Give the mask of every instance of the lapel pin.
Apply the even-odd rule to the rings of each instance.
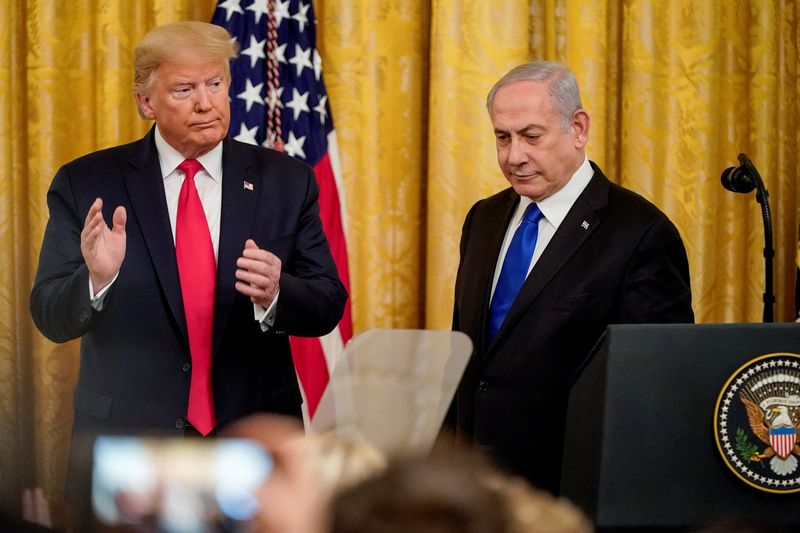
[[[243,181],[243,189],[246,190],[250,191],[254,191],[254,185],[251,183],[247,181]]]
[[[581,227],[585,230],[589,228],[589,224],[588,222],[584,220],[581,224]]]

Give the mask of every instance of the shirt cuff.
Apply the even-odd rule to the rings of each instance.
[[[269,331],[274,325],[276,314],[276,310],[279,294],[279,290],[270,305],[266,309],[258,304],[253,303],[254,309],[254,319],[260,323],[261,330],[264,332]]]
[[[119,272],[114,276],[114,277],[109,284],[108,284],[101,290],[96,294],[94,292],[93,283],[92,285],[91,277],[89,277],[89,288],[90,304],[93,309],[97,311],[101,311],[103,309],[105,300],[110,288],[119,276]]]

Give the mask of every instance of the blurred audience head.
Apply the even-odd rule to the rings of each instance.
[[[593,526],[585,515],[575,506],[570,502],[562,498],[556,498],[549,492],[533,488],[523,479],[495,473],[486,477],[486,483],[490,488],[498,493],[508,506],[512,517],[510,531],[514,533],[588,533],[593,531]]]
[[[470,451],[449,448],[435,450],[429,457],[405,457],[391,461],[384,472],[334,496],[330,525],[331,533],[353,533],[367,531],[375,533],[396,533],[411,531],[423,533],[527,532],[583,533],[593,531],[590,523],[574,506],[547,493],[533,489],[523,480],[509,477],[492,466],[487,460]]]
[[[486,463],[470,454],[434,452],[431,456],[399,458],[391,462],[383,473],[334,496],[330,530],[335,533],[351,533],[367,531],[378,533],[413,531],[429,533],[508,531],[510,514],[500,494],[481,482],[487,471]]]
[[[355,484],[385,468],[386,461],[382,454],[364,442],[327,433],[304,435],[302,427],[294,420],[270,415],[253,415],[229,427],[223,436],[230,437],[247,438],[258,442],[270,452],[274,461],[274,471],[258,493],[260,508],[256,526],[258,531],[288,533],[318,533],[326,530],[331,497],[338,490]]]
[[[317,476],[322,489],[330,496],[340,491],[356,484],[383,471],[388,463],[385,456],[373,446],[361,439],[346,437],[330,432],[316,434],[309,434],[303,443],[307,447],[308,459]]]

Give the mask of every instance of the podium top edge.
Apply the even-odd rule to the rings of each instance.
[[[734,329],[739,330],[746,329],[750,330],[765,329],[800,329],[800,323],[789,322],[781,323],[712,323],[690,324],[612,324],[608,326],[608,331],[624,331],[639,330],[643,331],[686,330],[730,330]]]

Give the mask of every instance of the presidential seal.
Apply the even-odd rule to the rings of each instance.
[[[800,421],[800,355],[788,353],[774,353],[755,358],[738,369],[726,382],[717,400],[714,416],[714,432],[717,446],[727,466],[745,483],[760,490],[775,493],[791,493],[800,491],[800,468],[798,464],[800,449],[797,426]]]

